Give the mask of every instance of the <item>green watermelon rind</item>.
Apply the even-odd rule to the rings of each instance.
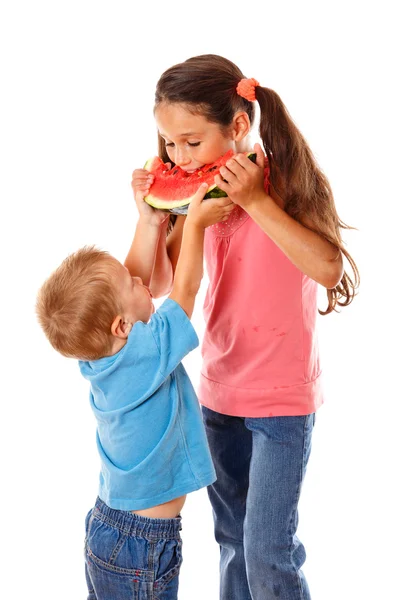
[[[194,195],[188,198],[185,198],[179,201],[170,201],[166,202],[165,200],[161,200],[155,197],[150,194],[148,194],[144,199],[146,203],[155,208],[164,210],[168,210],[174,208],[182,207],[188,205],[194,199]]]
[[[180,200],[167,202],[155,197],[150,193],[144,198],[145,202],[154,208],[169,211],[175,208],[181,208],[190,204],[194,197],[194,195]],[[204,200],[209,199],[213,199],[227,197],[227,193],[221,189],[216,184],[212,184],[208,189],[204,197]],[[158,156],[147,160],[144,166],[145,169],[150,171],[154,161],[159,160]],[[251,152],[246,155],[252,162],[256,163],[256,153]]]

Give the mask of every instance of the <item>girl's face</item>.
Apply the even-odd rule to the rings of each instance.
[[[219,124],[210,122],[203,115],[193,114],[186,109],[184,104],[170,104],[162,103],[155,109],[155,118],[159,133],[165,141],[166,149],[169,159],[184,170],[189,172],[197,169],[207,164],[213,163],[229,150],[237,151],[234,127],[223,133]]]

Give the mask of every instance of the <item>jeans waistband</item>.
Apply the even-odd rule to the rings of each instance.
[[[113,526],[125,534],[131,536],[137,536],[152,540],[165,539],[180,539],[180,535],[179,531],[182,529],[180,516],[173,518],[166,519],[145,517],[131,512],[113,509],[108,506],[99,498],[97,498],[93,512],[93,516]]]

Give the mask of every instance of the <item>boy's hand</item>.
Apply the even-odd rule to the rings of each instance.
[[[155,225],[160,225],[169,218],[169,214],[170,213],[153,208],[144,201],[144,197],[148,194],[150,188],[154,180],[154,176],[144,169],[137,169],[133,171],[131,184],[133,191],[135,200],[139,213],[140,217],[150,224]]]
[[[203,200],[209,186],[204,182],[199,188],[189,206],[186,221],[195,225],[205,228],[218,222],[225,221],[229,218],[230,213],[234,209],[235,205],[228,197]]]

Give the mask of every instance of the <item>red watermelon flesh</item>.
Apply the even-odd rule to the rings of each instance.
[[[202,183],[206,182],[210,186],[204,199],[219,197],[225,197],[227,194],[214,183],[214,177],[219,172],[219,168],[224,165],[235,154],[230,149],[226,154],[213,163],[204,166],[192,173],[188,173],[178,166],[169,169],[158,156],[147,161],[144,168],[153,174],[155,178],[147,196],[143,199],[149,204],[155,208],[183,214],[187,213],[187,207]],[[248,153],[247,155],[254,163],[256,159],[256,153]],[[186,210],[180,208],[186,206]]]

